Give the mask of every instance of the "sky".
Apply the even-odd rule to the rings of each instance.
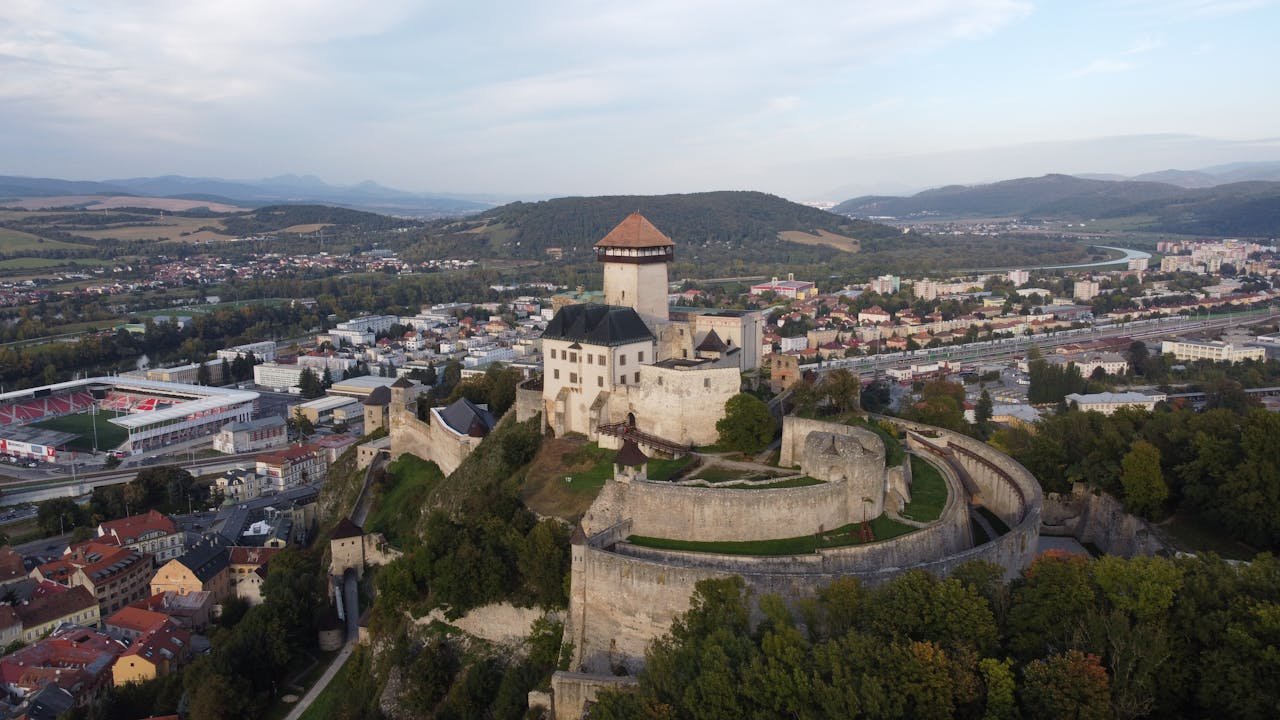
[[[1280,158],[1279,3],[1260,0],[862,0],[763,2],[755,0],[557,1],[553,3],[405,0],[1,0],[0,5],[0,174],[89,180],[166,174],[239,179],[311,173],[338,185],[370,180],[406,190],[531,196],[668,193],[723,189],[758,189],[798,200],[839,200],[865,193],[900,193],[951,183],[974,183],[1053,172],[1126,174]]]

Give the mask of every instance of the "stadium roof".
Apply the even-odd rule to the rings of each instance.
[[[225,388],[156,381],[129,377],[110,376],[87,378],[35,388],[4,393],[0,394],[0,403],[36,398],[37,393],[72,391],[92,385],[109,385],[119,389],[191,397],[191,401],[184,401],[166,408],[117,418],[109,418],[110,423],[132,430],[160,422],[185,419],[191,414],[254,401],[259,397],[258,392]]]

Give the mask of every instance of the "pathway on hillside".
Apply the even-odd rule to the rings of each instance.
[[[347,610],[346,616],[347,634],[346,643],[327,669],[289,713],[284,720],[299,720],[311,705],[343,667],[354,651],[359,642],[358,627],[358,591],[354,573],[350,571],[345,579],[343,593]]]

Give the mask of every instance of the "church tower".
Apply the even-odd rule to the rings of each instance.
[[[655,333],[658,327],[669,322],[667,265],[673,258],[673,241],[639,213],[631,214],[594,246],[598,262],[604,263],[604,291],[606,304],[632,307]]]

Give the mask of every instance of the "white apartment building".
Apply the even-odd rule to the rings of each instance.
[[[1020,287],[1028,282],[1030,278],[1030,272],[1027,270],[1018,269],[1020,270],[1012,270],[1008,272],[1007,277],[1008,281],[1014,284],[1016,287]]]
[[[1084,301],[1090,300],[1098,295],[1100,291],[1100,286],[1098,282],[1093,280],[1079,280],[1074,283],[1074,290],[1073,294],[1074,298]]]
[[[217,358],[232,361],[243,355],[251,354],[258,362],[269,362],[274,361],[276,353],[276,344],[272,340],[254,343],[248,343],[217,351]]]
[[[272,362],[270,363],[261,363],[254,366],[254,381],[256,385],[279,391],[286,391],[290,388],[298,386],[304,368],[295,364],[285,365]]]

